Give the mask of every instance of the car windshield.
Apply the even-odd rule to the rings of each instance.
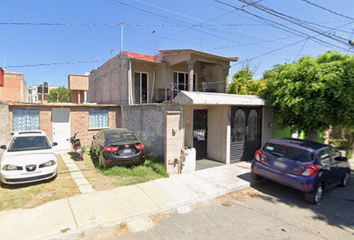
[[[48,140],[45,136],[22,136],[20,137],[14,137],[11,142],[8,149],[9,152],[14,151],[19,151],[36,150],[48,149],[52,148]]]
[[[312,161],[312,156],[311,152],[304,150],[290,147],[286,147],[281,145],[273,144],[266,144],[262,150],[276,156],[281,157],[287,158],[295,161],[304,162],[308,162]]]
[[[106,133],[106,140],[110,141],[111,142],[123,141],[130,140],[137,140],[137,139],[134,134],[128,131],[122,131],[118,132],[114,132]]]

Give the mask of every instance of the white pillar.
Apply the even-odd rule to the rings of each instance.
[[[193,92],[193,83],[194,69],[194,65],[196,61],[197,60],[190,59],[192,60],[188,60],[188,81],[189,79],[188,86],[188,91]]]

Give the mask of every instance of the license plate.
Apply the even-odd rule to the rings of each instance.
[[[129,149],[123,149],[123,154],[131,153],[131,150]]]
[[[285,169],[286,168],[286,164],[282,162],[276,161],[274,162],[274,166],[281,169]]]

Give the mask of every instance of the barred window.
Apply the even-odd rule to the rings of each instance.
[[[89,128],[102,128],[109,127],[108,116],[108,109],[90,109],[89,112]]]
[[[13,114],[13,131],[37,130],[40,130],[39,119],[39,109],[30,109],[23,108],[19,109],[14,109],[12,110]]]

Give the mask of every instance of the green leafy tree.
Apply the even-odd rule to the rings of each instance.
[[[304,131],[309,139],[314,139],[316,130],[321,131],[327,129],[331,126],[336,127],[354,126],[354,57],[350,55],[346,55],[331,51],[314,58],[310,56],[305,56],[292,64],[277,65],[271,70],[266,72],[264,77],[267,83],[266,88],[261,92],[261,96],[268,100],[273,106],[277,117],[280,121],[280,128],[291,127],[293,132],[298,131]]]
[[[60,88],[50,90],[50,92],[47,99],[48,103],[59,102],[63,103],[64,102],[69,102],[71,101],[70,96],[70,91],[66,88],[63,85],[62,87],[58,87]]]
[[[260,90],[264,88],[265,85],[263,80],[257,80],[257,81],[253,79],[253,73],[248,67],[242,69],[233,75],[233,80],[229,88],[229,93],[233,94],[252,95],[257,95]]]

